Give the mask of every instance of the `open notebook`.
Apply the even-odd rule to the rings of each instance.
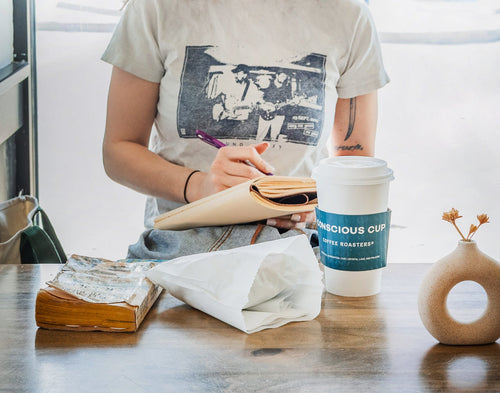
[[[284,215],[314,210],[317,204],[316,183],[312,178],[304,178],[280,176],[263,176],[238,185],[163,214],[155,218],[155,229],[179,230],[207,226],[228,225],[242,223],[247,223]]]

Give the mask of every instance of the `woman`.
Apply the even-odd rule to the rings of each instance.
[[[377,90],[389,81],[383,67],[377,35],[367,7],[356,0],[323,1],[319,0],[256,0],[249,2],[230,0],[131,0],[102,59],[114,66],[109,91],[106,130],[103,145],[103,156],[106,172],[114,180],[149,196],[146,204],[145,225],[151,229],[154,216],[269,172],[292,176],[310,176],[312,168],[330,153],[336,155],[373,155],[377,116]],[[259,92],[255,81],[267,75],[270,80],[283,73],[289,76],[286,93],[292,99],[279,103],[280,116],[284,116],[278,140],[273,142],[270,135],[264,136],[264,142],[256,142],[258,121],[261,114],[258,101],[251,96]],[[170,257],[192,252],[193,245],[183,246],[186,239],[195,235],[203,244],[198,247],[203,251],[227,229],[213,228],[207,238],[199,231],[173,234],[147,231],[140,240],[141,246],[152,243],[152,237],[157,236],[158,244],[152,256]],[[261,241],[279,236],[287,229],[301,229],[314,220],[313,213],[270,219]],[[200,129],[223,141],[228,147],[216,150],[196,139],[195,130]],[[237,235],[234,245],[245,244],[247,237]],[[213,116],[217,107],[224,116]],[[267,108],[266,115],[272,119],[273,111]],[[164,252],[166,248],[178,250]]]

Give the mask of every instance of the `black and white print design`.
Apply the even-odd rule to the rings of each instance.
[[[243,64],[225,64],[218,61],[208,53],[214,46],[187,46],[181,80],[177,118],[179,136],[183,138],[196,138],[196,129],[200,129],[219,139],[229,139],[288,142],[310,145],[317,145],[321,133],[324,113],[325,56],[317,54],[308,55],[283,67],[257,66],[250,66]]]

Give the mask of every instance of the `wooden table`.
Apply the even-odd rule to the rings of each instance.
[[[382,294],[365,298],[344,298],[325,293],[321,314],[313,321],[288,324],[282,327],[248,335],[186,305],[169,295],[163,294],[136,333],[68,332],[37,329],[34,318],[34,306],[37,290],[60,269],[58,265],[0,265],[0,392],[90,392],[330,392],[500,392],[500,343],[481,346],[455,347],[438,344],[422,325],[417,310],[417,291],[423,275],[429,264],[392,264],[384,271]],[[484,308],[479,294],[466,290],[459,294],[466,309]]]

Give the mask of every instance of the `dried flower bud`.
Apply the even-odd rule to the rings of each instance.
[[[482,215],[478,215],[477,218],[479,222],[479,225],[486,224],[484,223],[489,223],[489,216],[488,218],[487,214],[480,214]]]
[[[451,223],[454,223],[455,220],[462,217],[461,215],[460,217],[458,210],[457,210],[453,208],[448,212],[443,213],[442,219]]]
[[[470,239],[475,232],[476,232],[478,228],[479,227],[473,224],[471,224],[468,235],[467,234],[467,239]]]

